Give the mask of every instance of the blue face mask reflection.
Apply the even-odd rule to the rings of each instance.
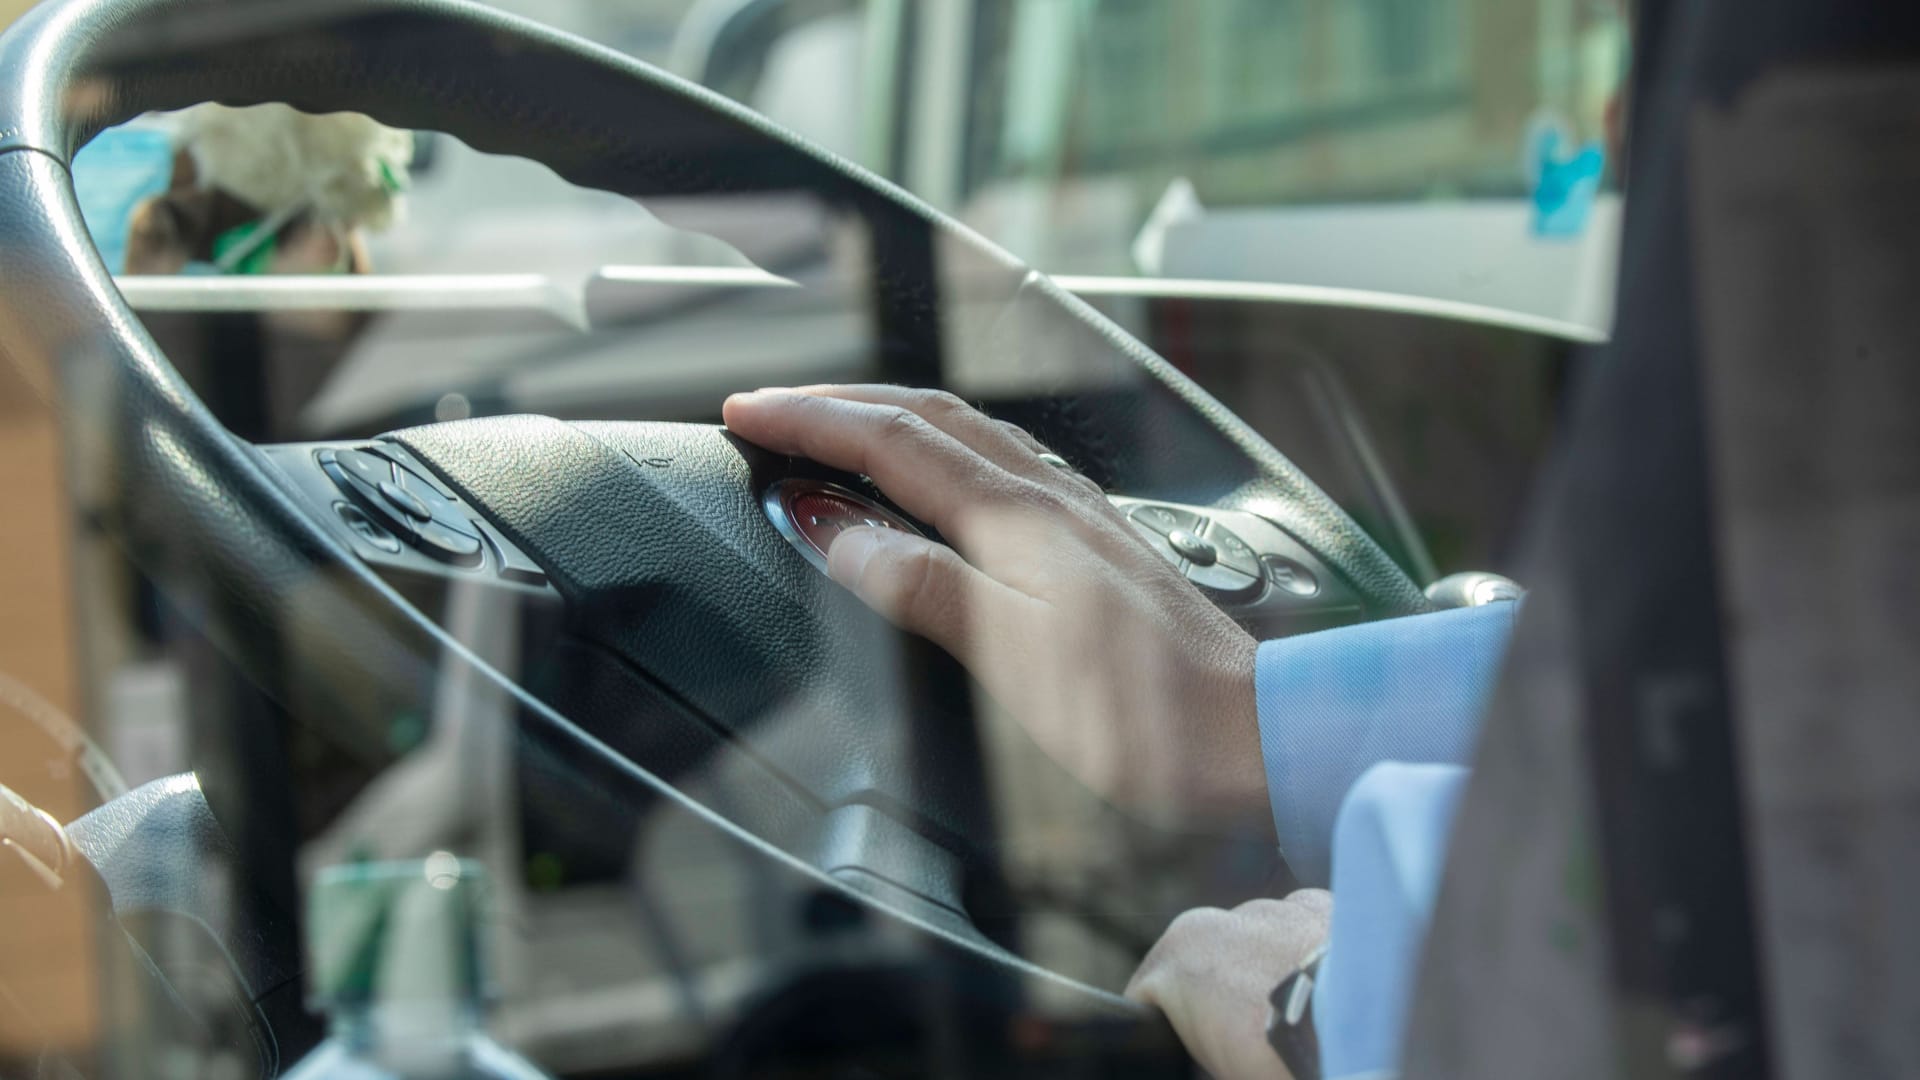
[[[72,169],[73,184],[83,217],[106,266],[115,274],[124,272],[129,228],[133,213],[143,201],[168,189],[174,153],[173,141],[168,132],[136,124],[104,130],[75,156]]]

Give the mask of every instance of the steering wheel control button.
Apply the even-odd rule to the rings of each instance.
[[[461,503],[402,465],[375,451],[349,449],[319,449],[313,459],[351,503],[336,504],[336,512],[347,527],[370,547],[393,556],[409,547],[434,560],[461,568],[479,567],[485,560],[484,533]],[[545,584],[545,575],[522,554],[496,545],[502,578],[533,584]]]
[[[1137,531],[1155,552],[1175,566],[1177,570],[1184,572],[1188,565],[1187,561],[1172,545],[1166,536],[1142,525],[1136,518],[1133,523]]]
[[[390,481],[379,483],[377,490],[389,503],[416,520],[430,522],[434,517],[433,509],[421,498]]]
[[[334,460],[347,474],[377,490],[381,484],[394,482],[393,465],[384,459],[371,454],[349,449],[334,452]]]
[[[429,520],[418,525],[414,533],[418,549],[431,557],[460,566],[475,566],[481,561],[483,546],[478,536],[452,528],[438,520]]]
[[[1182,528],[1175,528],[1166,535],[1167,543],[1184,558],[1198,567],[1211,566],[1219,561],[1219,554],[1213,544]]]
[[[1221,564],[1258,579],[1262,573],[1258,554],[1236,534],[1217,521],[1210,521],[1205,536],[1217,550]]]
[[[499,576],[505,580],[532,585],[544,585],[547,581],[545,573],[537,564],[511,544],[498,537],[496,533],[483,528],[478,521],[472,521],[472,526],[487,542],[494,554]]]
[[[387,554],[398,554],[402,548],[401,540],[357,507],[347,502],[336,502],[332,505],[337,516],[358,539],[370,547]]]
[[[1267,579],[1278,589],[1299,598],[1309,598],[1321,591],[1316,576],[1304,566],[1292,560],[1268,554],[1264,559]]]
[[[1199,515],[1171,507],[1153,504],[1140,504],[1132,509],[1129,516],[1135,523],[1165,538],[1177,529],[1198,535],[1203,525],[1203,520]]]
[[[467,513],[457,501],[443,492],[440,488],[405,466],[396,466],[395,470],[397,485],[410,496],[417,499],[428,508],[432,518],[457,529],[465,528],[470,520]]]
[[[396,477],[402,486],[411,490],[428,489],[440,498],[449,500],[454,497],[452,492],[442,483],[428,474],[420,464],[406,455],[402,447],[391,443],[384,443],[361,452],[387,459],[393,463]]]
[[[827,552],[835,538],[846,529],[858,527],[876,527],[912,532],[916,531],[899,517],[870,500],[845,489],[819,481],[785,480],[770,487],[765,500],[765,509],[776,528],[805,556],[819,568],[825,569]]]
[[[386,473],[387,479],[369,479],[377,474],[353,451],[322,451],[315,456],[322,469],[337,488],[382,526],[403,535],[411,532],[411,525],[405,514],[394,507],[379,493],[379,483],[391,484],[391,472]],[[371,461],[384,465],[378,458]]]
[[[1258,588],[1259,578],[1218,562],[1210,565],[1192,565],[1187,572],[1188,580],[1205,589],[1228,598],[1239,599],[1251,594]]]

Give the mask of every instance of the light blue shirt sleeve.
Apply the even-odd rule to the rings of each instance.
[[[1329,1080],[1381,1080],[1398,1075],[1401,1044],[1413,988],[1413,977],[1435,901],[1452,823],[1469,775],[1464,767],[1448,765],[1409,765],[1395,762],[1378,764],[1364,773],[1343,802],[1334,831],[1332,888],[1335,898],[1329,947],[1314,984],[1314,1020],[1321,1051],[1322,1075]]]
[[[1272,813],[1282,852],[1301,884],[1324,885],[1329,881],[1334,824],[1344,798],[1364,771],[1381,762],[1466,764],[1471,758],[1484,710],[1494,687],[1519,604],[1501,603],[1375,622],[1265,642],[1258,649],[1255,674],[1258,720]]]

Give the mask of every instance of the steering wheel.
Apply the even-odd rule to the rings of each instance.
[[[904,642],[821,575],[806,532],[807,505],[882,516],[917,528],[862,479],[761,452],[713,426],[500,417],[438,424],[353,443],[263,448],[229,434],[196,398],[124,302],[89,239],[67,170],[77,150],[103,128],[155,109],[284,102],[306,112],[359,111],[396,127],[444,131],[481,150],[535,159],[571,182],[644,200],[723,195],[804,199],[831,220],[869,293],[876,372],[893,381],[956,386],[981,356],[1020,371],[1025,389],[1007,414],[1141,515],[1183,514],[1255,548],[1257,584],[1215,591],[1249,621],[1338,611],[1369,618],[1426,610],[1423,593],[1345,513],[1265,441],[1169,364],[1039,273],[890,184],[807,144],[727,100],[612,51],[464,0],[224,3],[207,0],[61,0],[30,11],[0,43],[0,354],[43,379],[65,414],[80,480],[113,495],[103,523],[160,586],[208,596],[206,632],[270,695],[329,726],[373,730],[397,713],[425,714],[437,680],[462,670],[519,703],[526,749],[600,785],[598,808],[649,798],[675,807],[787,875],[993,968],[1049,979],[969,924],[968,872],[991,843],[966,725],[941,714],[940,697],[965,695],[964,675],[932,648]],[[575,662],[564,692],[533,692],[480,660],[395,590],[389,571],[403,566],[556,594]],[[669,783],[678,765],[719,745],[740,747],[757,771],[720,814]]]

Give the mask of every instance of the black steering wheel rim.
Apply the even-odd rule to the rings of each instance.
[[[236,6],[201,0],[61,0],[33,10],[0,39],[0,198],[0,354],[41,377],[74,432],[77,468],[118,495],[105,524],[157,582],[214,583],[208,634],[273,694],[275,680],[300,678],[271,644],[295,623],[310,665],[357,674],[322,691],[342,716],[392,715],[430,701],[434,680],[452,665],[469,666],[520,699],[554,752],[611,785],[641,786],[790,869],[843,892],[844,886],[696,805],[494,671],[417,613],[290,495],[257,449],[229,434],[193,395],[120,297],[87,235],[67,171],[76,150],[100,130],[142,113],[214,101],[232,105],[283,102],[307,112],[360,111],[395,126],[443,131],[485,151],[533,158],[573,183],[636,197],[804,192],[862,228],[888,376],[902,382],[940,382],[943,304],[975,304],[1013,321],[1042,317],[1055,346],[1096,351],[1136,370],[1182,419],[1157,442],[1177,456],[1197,441],[1237,463],[1217,489],[1295,535],[1347,581],[1376,617],[1425,610],[1422,592],[1324,493],[1214,399],[1111,323],[1005,253],[891,185],[807,145],[731,102],[624,56],[465,0],[297,0]],[[1106,437],[1165,422],[1157,414],[1096,416]],[[1095,442],[1058,448],[1105,480]],[[992,954],[991,947],[928,924],[955,947]],[[966,262],[964,296],[953,296],[953,259]]]

